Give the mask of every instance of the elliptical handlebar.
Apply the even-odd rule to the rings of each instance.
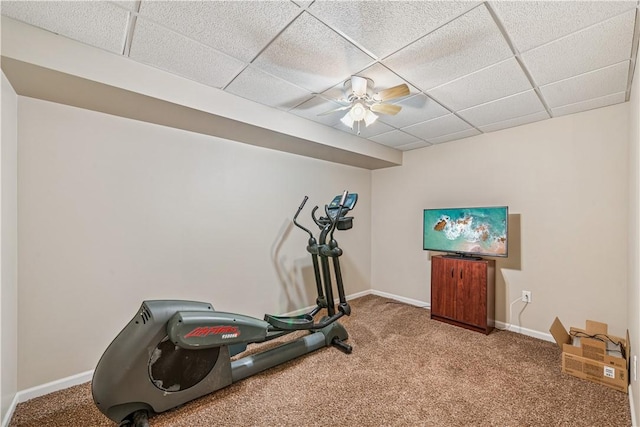
[[[310,237],[310,239],[313,239],[313,233],[308,229],[297,222],[297,218],[306,203],[308,199],[308,196],[305,196],[302,202],[298,208],[296,213],[293,218],[293,221],[294,225],[308,233]]]

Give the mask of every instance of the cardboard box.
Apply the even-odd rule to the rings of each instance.
[[[587,320],[585,330],[571,327],[569,333],[556,316],[550,330],[551,334],[562,351],[562,372],[606,386],[628,394],[629,375],[629,334],[627,330],[626,339],[608,334],[608,324]]]

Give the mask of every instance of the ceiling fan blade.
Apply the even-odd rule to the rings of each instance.
[[[359,97],[366,95],[367,91],[367,84],[368,80],[365,78],[357,76],[352,76],[351,79],[351,88],[354,94]]]
[[[409,87],[405,84],[401,84],[387,89],[382,90],[375,94],[374,94],[373,98],[377,101],[383,102],[386,101],[406,96],[410,94]]]
[[[318,114],[318,116],[322,116],[332,114],[336,112],[346,110],[351,108],[351,105],[346,105],[348,106],[343,106]]]
[[[396,115],[402,108],[403,107],[397,105],[391,104],[374,104],[370,106],[371,110],[378,113],[390,115]]]

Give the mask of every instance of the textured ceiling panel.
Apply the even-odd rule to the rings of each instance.
[[[536,78],[536,84],[543,85],[617,63],[630,57],[635,16],[635,10],[631,10],[606,21],[560,39],[523,54],[522,59],[529,70]],[[598,45],[598,49],[593,48]]]
[[[243,61],[247,62],[251,60],[290,22],[300,13],[301,9],[292,2],[204,1],[142,1],[140,9],[140,14],[153,20],[158,23]]]
[[[227,85],[243,68],[244,64],[237,60],[185,37],[181,36],[141,18],[137,22],[135,36],[131,46],[130,57],[136,60],[216,88],[221,88]]]
[[[1,14],[181,76],[351,134],[357,134],[339,121],[348,109],[320,116],[329,110],[351,105],[344,84],[354,74],[374,80],[368,94],[406,83],[411,94],[386,101],[403,108],[395,115],[378,114],[378,120],[367,128],[362,121],[359,137],[405,151],[442,142],[627,101],[633,83],[629,72],[634,70],[640,30],[639,1],[447,1],[274,1],[54,1],[0,1]]]
[[[512,53],[509,47],[485,6],[481,5],[469,12],[391,56],[382,62],[403,76],[413,84],[425,91],[510,57]]]
[[[402,130],[424,140],[431,141],[431,139],[446,135],[463,131],[471,128],[470,125],[453,114],[448,115],[431,120],[407,127]]]
[[[507,128],[514,127],[529,123],[546,119],[550,117],[546,111],[542,111],[532,114],[518,117],[511,119],[498,122],[483,126],[477,127],[483,132],[491,132]]]
[[[407,151],[420,148],[428,147],[428,146],[432,145],[431,143],[424,141],[418,141],[420,142],[416,142],[403,145],[394,148],[397,148],[403,151]]]
[[[627,79],[629,64],[628,60],[624,62],[592,72],[551,84],[540,88],[543,95],[549,106],[553,108],[583,101],[625,91],[627,84]]]
[[[278,78],[270,75],[259,70],[254,67],[247,67],[241,74],[234,79],[232,83],[227,86],[226,90],[231,93],[256,102],[281,109],[288,110],[310,99],[313,95],[307,91]]]
[[[490,102],[464,110],[458,112],[459,115],[476,127],[483,126],[501,121],[532,114],[544,110],[544,106],[535,91],[531,90]]]
[[[524,91],[532,88],[529,81],[515,58],[510,58],[506,60],[478,71],[436,88],[428,91],[429,95],[447,107],[455,111],[467,108],[500,98]]]
[[[367,50],[378,58],[382,58],[396,51],[439,27],[475,6],[478,2],[443,1],[423,2],[399,2],[363,1],[317,1],[308,9],[314,15],[351,39],[357,41]]]
[[[636,6],[637,1],[490,1],[491,5],[499,16],[519,52],[524,52],[531,49],[617,15]]]
[[[433,144],[438,144],[442,143],[461,139],[473,136],[479,135],[481,133],[477,130],[472,128],[473,129],[468,129],[463,131],[434,138],[429,141]]]
[[[389,132],[374,136],[369,139],[375,142],[394,147],[405,145],[412,143],[421,142],[425,142],[412,135],[406,133],[402,131],[396,129]]]
[[[335,85],[349,77],[354,69],[361,70],[372,62],[372,58],[351,44],[307,13],[303,13],[298,19],[273,41],[265,51],[255,60],[254,64],[279,77],[314,92],[321,92]]]
[[[624,102],[625,100],[625,93],[623,92],[605,96],[598,98],[591,99],[581,102],[567,105],[551,109],[555,117],[558,116],[575,113],[576,112],[584,111],[611,105]]]
[[[123,51],[129,12],[113,4],[102,2],[61,2],[39,1],[3,1],[0,6],[2,14],[47,30],[90,45],[119,54]]]
[[[327,114],[322,114],[335,108],[341,107],[340,104],[331,102],[320,96],[316,96],[290,110],[294,114],[332,127],[337,124],[345,113]]]

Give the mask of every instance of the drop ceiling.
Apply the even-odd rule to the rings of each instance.
[[[625,102],[629,96],[638,48],[640,1],[487,1],[209,1],[1,1],[2,15],[231,94],[351,134],[357,133],[339,121],[345,113],[320,114],[343,105],[343,84],[352,74],[372,79],[376,90],[407,83],[411,95],[391,101],[403,108],[396,116],[382,115],[369,127],[361,126],[359,137],[403,151],[420,148],[568,114]]]

